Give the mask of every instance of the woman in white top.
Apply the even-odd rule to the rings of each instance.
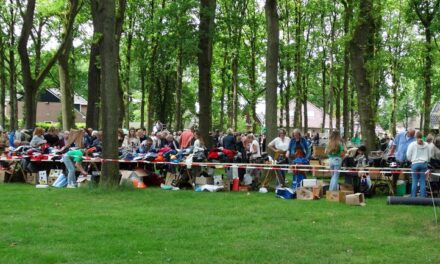
[[[196,131],[194,134],[194,136],[195,140],[193,145],[194,149],[193,152],[195,153],[200,151],[204,151],[205,149],[205,145],[202,137],[200,133],[201,132]]]
[[[290,139],[287,135],[287,133],[285,129],[282,128],[278,130],[278,137],[274,139],[268,144],[268,148],[275,152],[274,157],[279,163],[284,157],[288,149],[289,149]],[[285,180],[285,171],[281,170],[280,174],[276,173],[279,179],[278,178],[279,183],[278,187],[280,187],[284,186]]]
[[[426,193],[426,184],[425,175],[428,168],[428,163],[431,158],[431,151],[427,143],[423,141],[422,136],[422,132],[418,131],[415,136],[417,140],[409,144],[406,155],[407,155],[407,160],[411,162],[412,182],[411,193],[411,197],[416,197],[417,183],[420,183],[420,197],[425,197]]]
[[[123,142],[122,147],[128,149],[136,149],[138,148],[140,144],[140,140],[136,134],[136,130],[134,128],[130,128],[128,135],[126,135]]]
[[[39,127],[36,127],[34,131],[32,140],[30,142],[31,147],[36,148],[40,147],[42,145],[47,143],[47,142],[44,138],[44,129]]]
[[[248,149],[250,156],[250,160],[251,162],[255,162],[257,159],[261,157],[261,153],[260,146],[258,142],[253,134],[249,134],[247,137],[247,142],[249,147]]]
[[[285,154],[289,147],[290,139],[287,135],[286,137],[286,130],[284,129],[279,129],[278,132],[278,137],[274,139],[268,144],[268,148],[270,149],[279,155],[281,154]]]
[[[257,163],[259,162],[259,158],[261,158],[261,151],[259,142],[258,142],[253,134],[249,134],[248,133],[246,142],[247,144],[247,148],[249,156],[249,159],[250,163]],[[260,170],[258,169],[246,169],[247,173],[249,173],[252,177],[254,182],[258,183],[259,182],[260,174]]]

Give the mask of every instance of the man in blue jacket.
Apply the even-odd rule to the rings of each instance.
[[[308,141],[303,137],[301,135],[301,131],[298,129],[294,129],[290,142],[289,147],[286,153],[286,157],[290,160],[290,163],[297,164],[309,164],[309,160],[311,155],[311,152]],[[306,178],[303,172],[298,173],[294,174],[292,185],[292,189],[296,189],[296,188],[300,187],[302,180]]]
[[[227,131],[227,135],[223,138],[222,143],[223,148],[230,150],[232,150],[236,151],[236,141],[233,130],[230,127]]]
[[[308,161],[309,160],[311,155],[311,151],[309,145],[309,144],[305,138],[301,136],[301,131],[298,129],[294,129],[291,140],[290,141],[289,147],[286,153],[286,157],[290,160],[293,161],[297,159],[301,158]]]

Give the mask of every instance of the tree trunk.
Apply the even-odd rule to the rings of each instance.
[[[200,0],[200,14],[199,37],[199,43],[198,45],[199,49],[198,60],[199,76],[198,87],[199,85],[198,93],[198,97],[200,109],[199,114],[199,129],[207,148],[212,147],[212,139],[209,133],[212,128],[212,93],[211,72],[213,49],[214,22],[216,5],[216,0]]]
[[[69,21],[63,21],[63,29],[62,38],[66,38],[66,44],[58,59],[58,67],[60,87],[61,92],[62,116],[63,130],[65,131],[69,130],[74,127],[75,121],[73,92],[71,86],[71,80],[69,74],[69,61],[70,51],[72,46],[73,40],[73,35],[71,30],[69,33],[68,26]],[[73,5],[75,0],[70,0],[69,6]],[[77,10],[72,10],[70,6],[69,12],[77,12]],[[70,15],[68,13],[68,18]]]
[[[284,107],[285,111],[285,121],[286,125],[285,128],[288,134],[290,134],[290,109],[291,91],[291,87],[292,79],[291,75],[292,71],[291,61],[290,57],[291,53],[289,49],[288,50],[287,55],[285,59],[287,59],[286,68],[286,85],[284,95],[284,105],[281,107]],[[288,2],[289,3],[290,2],[286,1],[284,2],[285,6],[285,15],[286,27],[285,31],[286,41],[287,45],[290,45],[291,40],[291,36],[290,15],[290,9]]]
[[[333,15],[331,21],[330,45],[330,55],[329,53],[330,58],[329,79],[329,95],[328,99],[329,111],[329,126],[331,130],[334,129],[333,119],[334,115],[334,97],[335,93],[334,82],[334,78],[335,72],[334,74],[335,68],[334,64],[335,64],[334,58],[335,54],[335,42],[336,20],[336,14],[334,10]]]
[[[302,94],[302,86],[301,88],[302,80],[302,75],[301,58],[302,54],[301,49],[302,49],[301,45],[302,23],[302,18],[301,1],[295,0],[295,19],[296,23],[295,28],[295,65],[296,87],[295,107],[294,120],[294,128],[301,128],[302,126],[301,116]]]
[[[228,57],[228,44],[227,42],[223,45],[225,45],[223,57],[223,63],[221,71],[221,92],[220,105],[221,109],[220,116],[220,128],[223,132],[225,123],[224,117],[225,105],[225,95],[227,88],[228,84],[227,83],[227,68],[226,68]]]
[[[69,73],[69,67],[68,63],[69,57],[68,53],[60,56],[58,62],[58,67],[60,87],[61,92],[62,116],[63,130],[65,131],[69,130],[74,127],[75,121],[73,95]]]
[[[4,55],[8,57],[8,66],[9,70],[8,87],[10,101],[9,102],[10,109],[9,116],[9,129],[14,130],[18,129],[18,105],[17,100],[16,81],[17,81],[16,77],[15,50],[15,30],[17,13],[13,5],[13,0],[10,0],[9,17],[10,18],[8,26],[8,42],[7,49],[8,53]]]
[[[303,75],[303,97],[302,95],[303,101],[303,110],[304,108],[303,122],[304,126],[303,127],[304,133],[307,133],[308,131],[308,97],[307,84],[306,79],[307,81],[307,76],[305,75]]]
[[[101,86],[102,96],[102,114],[103,142],[103,159],[118,159],[118,142],[117,137],[118,123],[114,121],[118,119],[120,113],[114,103],[118,101],[118,51],[115,28],[116,17],[115,12],[115,0],[100,0],[102,5],[98,12],[98,16],[103,25],[102,38],[100,49],[102,68],[101,76],[102,80]],[[116,162],[104,162],[102,165],[101,186],[108,187],[117,186],[119,183],[119,164]]]
[[[141,128],[145,129],[145,96],[146,98],[145,89],[146,89],[145,85],[145,81],[146,69],[144,63],[141,63],[141,65],[139,71],[140,75],[140,79],[141,83],[140,82],[141,90],[141,117],[140,115],[141,121]],[[142,62],[145,60],[144,56],[142,56]]]
[[[86,128],[100,129],[100,114],[101,104],[100,100],[101,74],[101,65],[99,61],[100,53],[100,45],[102,41],[102,29],[103,25],[99,19],[98,14],[99,7],[98,0],[91,0],[91,10],[93,26],[93,41],[91,45],[88,72],[88,104],[86,118]]]
[[[6,132],[5,121],[5,107],[6,87],[6,77],[5,66],[6,68],[5,61],[5,55],[6,45],[3,39],[3,32],[0,31],[0,125]]]
[[[283,106],[285,97],[284,96],[284,88],[285,84],[284,75],[284,66],[281,60],[280,58],[279,63],[279,72],[278,70],[280,83],[279,86],[279,92],[280,102],[281,106]],[[279,121],[277,120],[279,126],[282,127],[283,127],[284,116],[283,109],[282,107],[279,112],[280,113],[279,120]]]
[[[374,61],[374,36],[377,29],[375,26],[375,18],[373,12],[373,0],[365,0],[360,2],[360,18],[356,27],[350,44],[351,52],[351,63],[353,71],[353,77],[358,93],[359,98],[363,98],[358,103],[362,133],[365,144],[369,151],[375,150],[376,146],[375,142],[376,138],[375,131],[375,118],[374,105],[371,103],[375,101],[374,95],[375,96],[373,85],[370,81],[370,77],[374,74],[367,66]]]
[[[124,77],[125,86],[125,91],[124,95],[125,99],[124,102],[125,106],[124,109],[125,117],[124,119],[125,123],[125,127],[129,128],[130,124],[130,103],[131,95],[130,84],[131,62],[131,54],[133,38],[133,26],[135,22],[134,19],[133,11],[132,9],[129,13],[128,29],[126,58],[125,79]]]
[[[326,98],[326,70],[327,72],[326,65],[326,54],[325,47],[323,51],[322,66],[322,83],[321,85],[322,89],[323,107],[322,114],[323,112],[322,121],[322,125],[321,132],[324,133],[326,126],[326,103],[327,105]]]
[[[284,105],[285,111],[285,117],[286,127],[285,128],[288,133],[289,133],[290,129],[290,103],[291,83],[291,70],[292,72],[291,66],[288,65],[286,68],[286,82],[287,82],[285,90],[285,107]]]
[[[349,93],[348,85],[349,79],[350,64],[349,45],[349,41],[346,41],[344,48],[344,68],[343,91],[343,135],[346,140],[349,139],[349,99],[348,101]],[[350,32],[350,23],[352,19],[353,5],[352,0],[346,0],[348,1],[343,1],[344,5],[344,32],[345,36],[348,36]]]
[[[251,31],[249,42],[250,44],[250,68],[248,72],[249,76],[250,89],[252,92],[251,99],[249,102],[252,114],[253,123],[252,127],[253,131],[257,131],[257,124],[261,124],[261,123],[256,112],[256,101],[260,94],[257,90],[258,89],[257,84],[257,60],[256,62],[257,54],[257,28],[255,22],[250,25]],[[255,20],[255,10],[252,10],[252,21],[256,21]]]
[[[432,58],[432,34],[431,29],[432,21],[436,16],[440,6],[440,0],[433,1],[429,0],[415,1],[411,1],[411,2],[417,15],[421,22],[424,27],[425,32],[425,58],[423,72],[423,76],[425,87],[423,102],[423,112],[424,114],[421,120],[423,120],[423,131],[426,135],[430,130],[430,118],[431,106],[432,84],[431,80],[433,59]],[[419,127],[422,129],[422,126]]]
[[[25,128],[34,128],[36,121],[36,103],[34,101],[36,94],[36,86],[34,81],[32,78],[32,74],[30,68],[30,62],[28,54],[27,45],[30,34],[32,29],[35,6],[35,0],[29,0],[27,3],[27,7],[25,13],[23,17],[23,22],[21,34],[19,39],[18,48],[18,52],[21,60],[23,80],[24,91],[25,109]]]
[[[235,132],[237,130],[238,102],[238,60],[239,54],[233,54],[231,71],[232,73],[232,116],[230,117],[232,122],[231,121],[231,126]],[[239,52],[237,48],[236,49],[233,53],[237,53]]]
[[[125,18],[125,13],[127,2],[126,0],[117,0],[116,16],[115,23],[115,33],[117,46],[116,48],[117,56],[118,84],[118,88],[119,96],[117,97],[118,101],[118,107],[120,112],[118,121],[119,125],[118,127],[123,127],[123,122],[125,114],[124,94],[124,90],[122,85],[121,76],[120,49],[120,45],[121,37],[123,30],[123,26]]]
[[[176,102],[175,121],[175,131],[177,131],[182,130],[183,126],[182,121],[182,114],[183,116],[181,103],[182,91],[182,87],[183,77],[182,79],[183,71],[183,51],[182,42],[180,42],[179,45],[177,53],[176,75]]]
[[[266,0],[265,9],[266,19],[267,41],[266,71],[266,106],[265,119],[267,135],[265,136],[269,139],[275,138],[277,135],[277,90],[278,84],[277,80],[278,74],[279,48],[279,26],[277,8],[277,0]]]
[[[341,91],[340,87],[341,77],[338,73],[338,85],[337,83],[338,89],[336,89],[336,106],[335,112],[336,118],[336,124],[335,126],[338,131],[340,131],[341,125],[341,103],[340,105],[341,99]]]
[[[100,43],[92,43],[91,45],[89,65],[88,72],[88,104],[86,118],[86,128],[100,129],[100,109],[101,101],[100,103],[101,66],[98,59],[100,57],[99,50]],[[96,25],[94,22],[94,36],[102,33],[102,30],[97,31]]]
[[[355,133],[354,124],[355,104],[354,105],[355,89],[353,85],[354,84],[351,84],[350,90],[350,138],[354,137]]]
[[[425,47],[426,51],[425,56],[425,62],[423,72],[423,76],[425,87],[423,102],[424,109],[423,124],[423,131],[426,136],[430,131],[430,120],[431,108],[432,84],[431,80],[432,70],[432,35],[430,27],[425,27],[425,42],[426,40]],[[422,129],[422,125],[420,128]]]
[[[397,117],[397,96],[398,98],[397,91],[398,87],[400,83],[400,79],[397,76],[395,71],[397,70],[396,67],[393,67],[392,72],[393,70],[392,77],[393,84],[392,87],[392,94],[391,117],[391,134],[392,136],[396,135]]]
[[[151,41],[152,46],[151,50],[149,66],[149,76],[148,95],[147,124],[147,129],[151,131],[153,127],[154,120],[154,114],[153,110],[154,106],[155,96],[157,96],[156,89],[156,67],[157,51],[159,43],[158,42],[158,37],[154,34]],[[156,11],[155,4],[155,0],[152,0],[150,4],[151,6],[151,21],[154,21],[154,16]],[[150,25],[153,27],[155,24]]]

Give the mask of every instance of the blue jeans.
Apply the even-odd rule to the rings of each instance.
[[[338,184],[339,176],[342,162],[342,158],[338,157],[331,157],[329,159],[331,174],[332,175],[331,178],[329,189],[329,191],[338,191]]]
[[[417,183],[420,182],[420,197],[425,197],[426,195],[426,187],[425,174],[428,169],[427,164],[428,163],[415,163],[416,164],[412,164],[411,168],[412,174],[412,176],[411,197],[416,197],[417,191]]]
[[[68,171],[67,181],[68,185],[76,185],[76,180],[75,173],[76,171],[75,166],[71,158],[67,156],[64,156],[63,159],[64,165],[65,163],[66,168]]]

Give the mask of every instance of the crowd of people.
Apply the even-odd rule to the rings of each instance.
[[[75,146],[75,141],[70,140],[70,131],[63,132],[52,126],[46,131],[42,128],[37,127],[32,132],[25,130],[12,131],[8,133],[1,131],[0,142],[0,148],[13,147],[28,145],[33,148],[54,150],[58,153],[65,153],[68,158],[64,161],[69,172],[69,186],[73,184],[75,167],[79,169],[82,156],[93,153],[99,154],[102,150],[102,132],[88,128],[83,130],[83,144],[84,150],[69,150]],[[421,132],[416,132],[413,128],[396,135],[395,139],[389,138],[387,134],[378,140],[378,148],[386,153],[386,157],[395,161],[398,167],[410,167],[412,171],[412,182],[411,195],[416,197],[416,190],[418,183],[420,186],[420,196],[425,196],[425,173],[428,169],[428,164],[433,163],[435,167],[440,167],[440,138],[434,139],[433,135],[429,134],[424,138]],[[208,153],[204,140],[199,131],[194,127],[181,131],[171,132],[157,125],[149,135],[145,129],[130,128],[126,134],[121,128],[118,132],[119,153],[121,158],[126,158],[158,151],[163,149],[172,150],[177,158],[185,149],[189,153]],[[332,131],[329,136],[325,150],[331,171],[330,192],[338,189],[340,170],[342,166],[355,167],[366,167],[371,165],[366,147],[362,145],[360,137],[357,133],[349,142],[345,142],[338,131]],[[321,144],[319,133],[304,134],[298,129],[294,129],[290,136],[285,129],[279,128],[277,137],[268,140],[267,149],[274,153],[273,157],[278,163],[291,164],[308,164],[312,156],[312,146]],[[239,154],[241,163],[264,163],[266,148],[266,139],[264,134],[258,135],[251,133],[239,133],[229,129],[224,133],[219,130],[212,132],[213,147]],[[359,175],[360,183],[371,187],[371,181],[367,174]],[[281,171],[279,184],[283,185],[285,181],[285,172]],[[345,181],[354,184],[357,180],[352,178]],[[252,171],[253,176],[258,178],[258,171]],[[393,176],[393,182],[394,188],[398,177]],[[242,181],[245,171],[240,171],[240,178]]]

